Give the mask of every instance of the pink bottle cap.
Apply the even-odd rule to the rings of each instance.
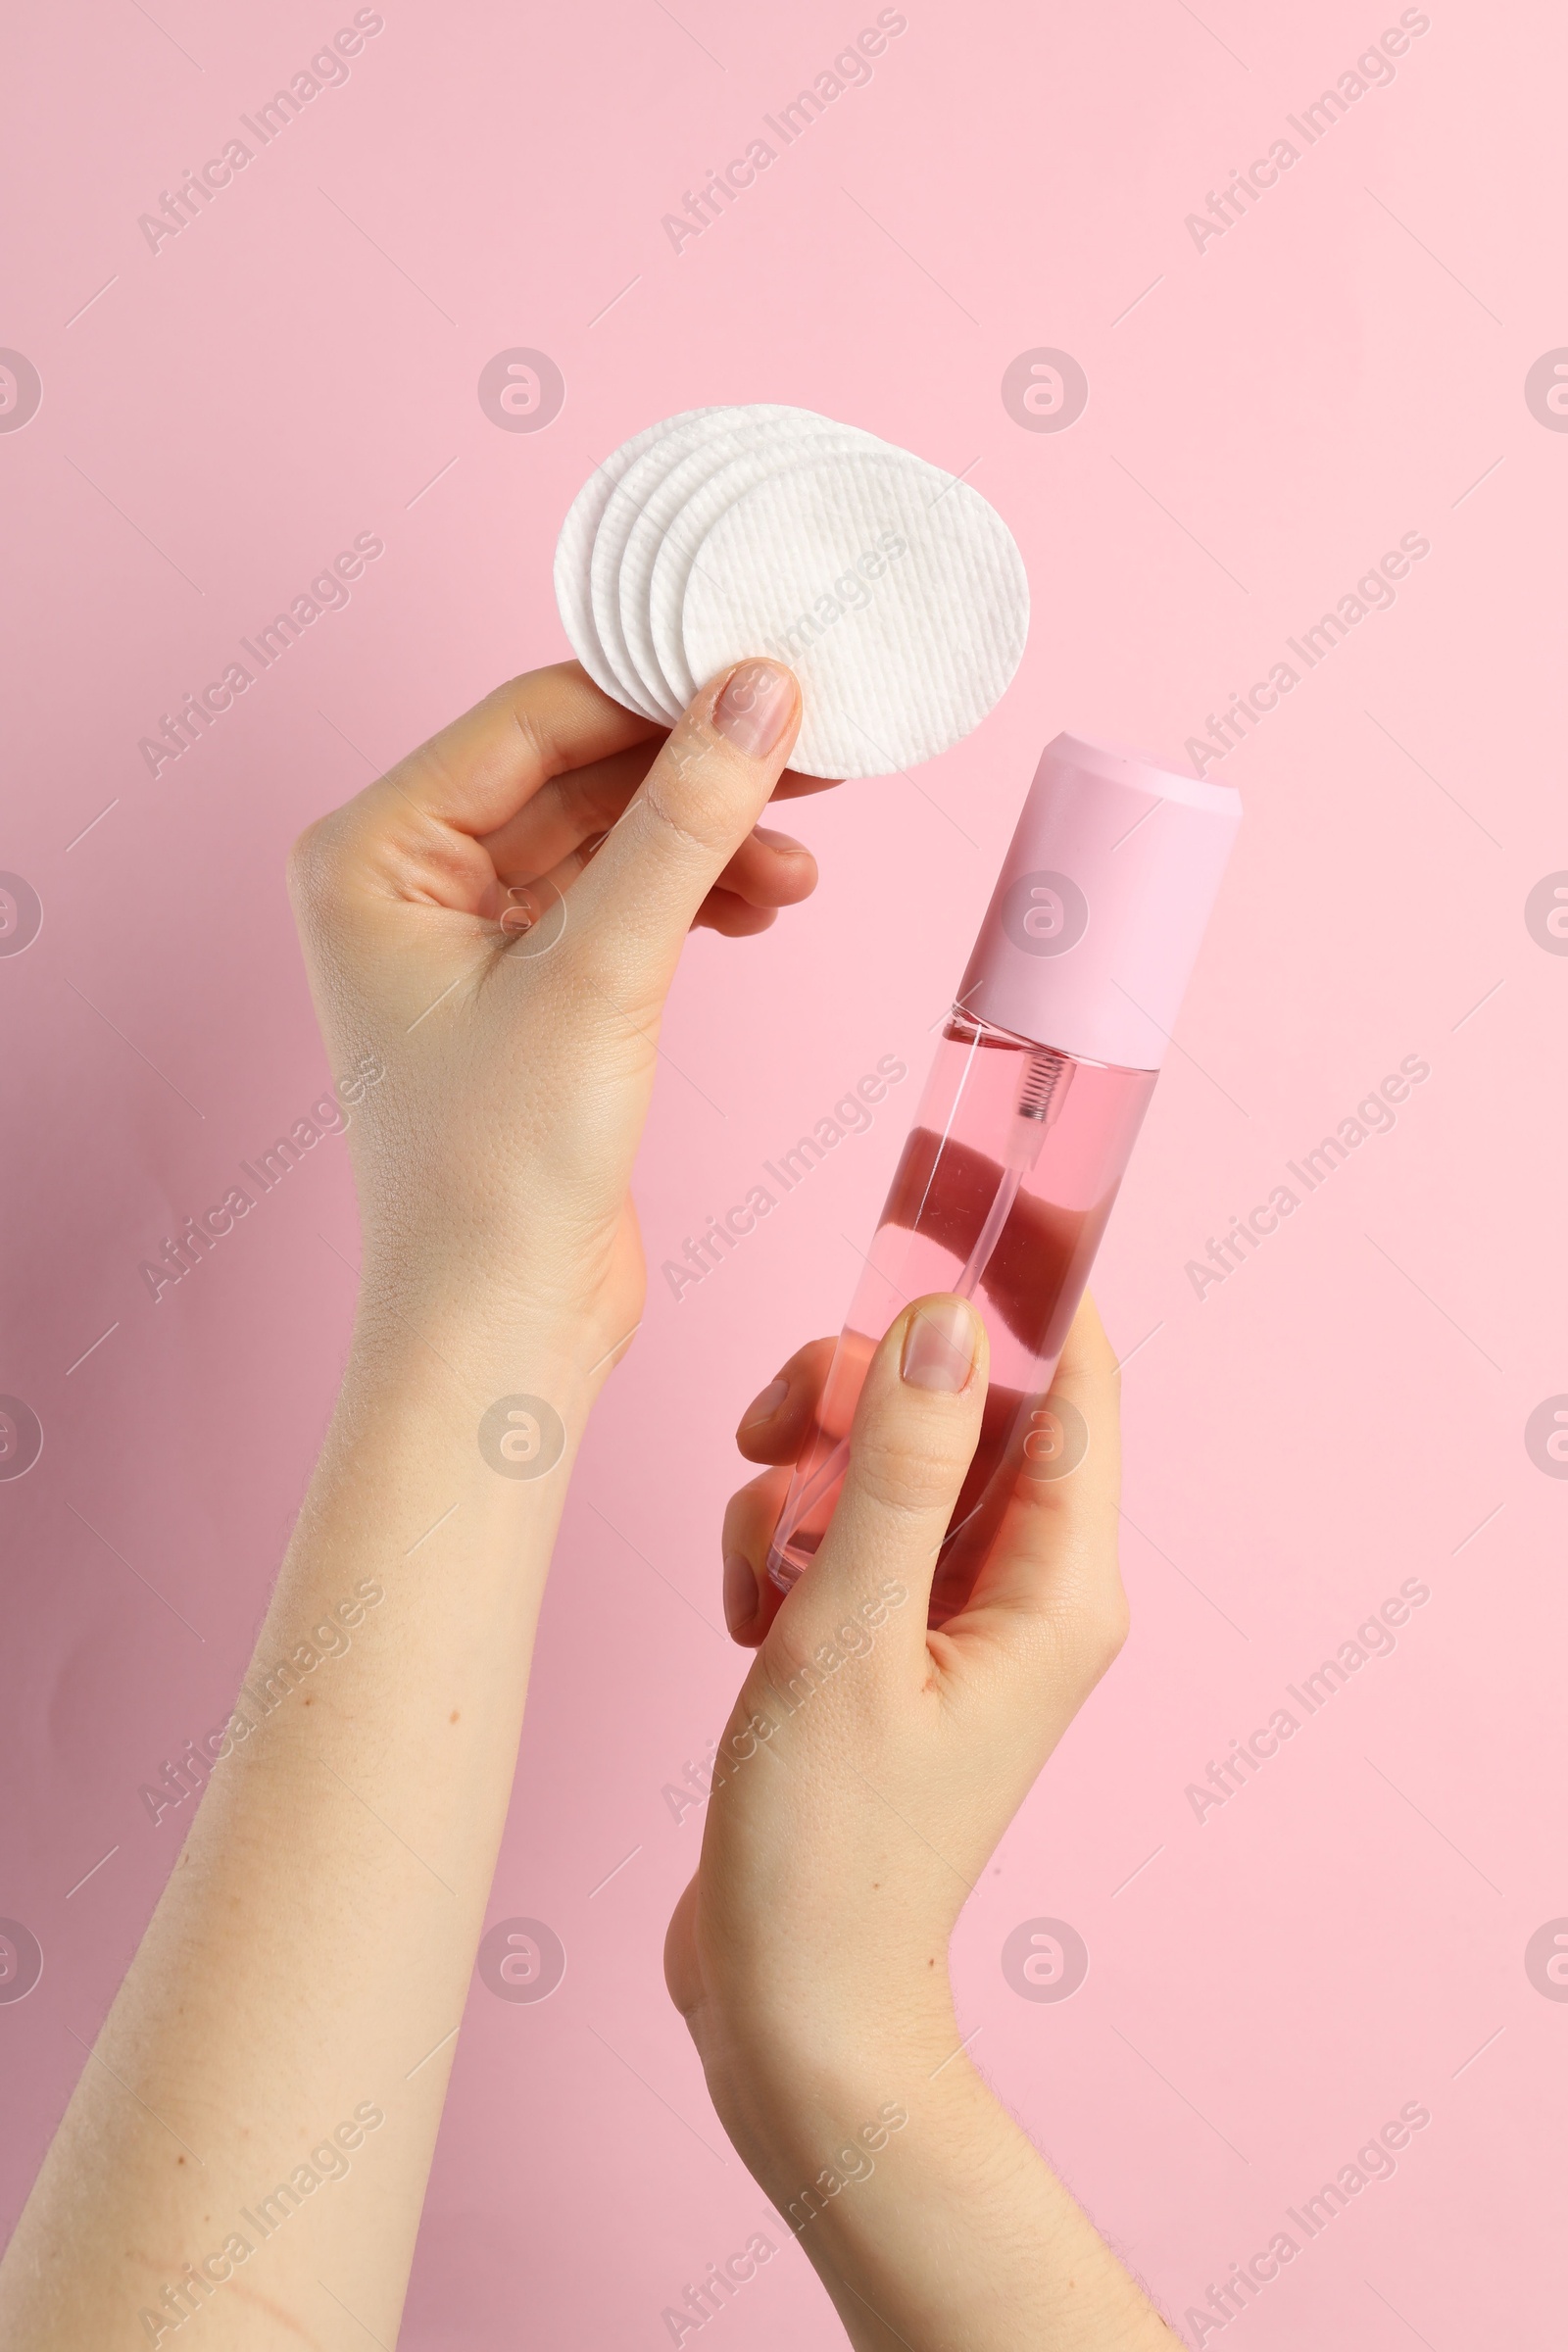
[[[1046,746],[959,991],[960,1006],[988,1022],[1082,1059],[1145,1070],[1159,1068],[1243,811],[1234,788],[1164,768],[1145,757],[1062,734]]]

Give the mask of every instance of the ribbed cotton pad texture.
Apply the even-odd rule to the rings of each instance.
[[[650,572],[649,599],[650,627],[658,661],[683,710],[703,681],[693,676],[687,661],[682,629],[684,600],[694,558],[712,526],[742,494],[772,473],[808,455],[863,447],[887,452],[890,446],[856,428],[835,425],[823,419],[796,434],[776,436],[725,464],[696,488],[671,519]]]
[[[647,492],[619,558],[619,620],[635,677],[671,719],[680,713],[696,689],[686,677],[679,634],[680,612],[690,553],[740,486],[821,445],[886,447],[871,435],[836,425],[807,410],[759,406],[711,413],[696,427],[695,442]],[[655,566],[666,577],[670,567],[660,561],[671,548],[688,542],[685,563],[668,588],[657,641],[652,605]],[[721,471],[730,485],[692,531],[698,491],[709,497],[709,486]],[[742,477],[726,470],[739,459],[750,458],[754,469]],[[661,658],[661,644],[675,656],[679,668],[669,671]],[[670,453],[672,436],[655,445],[662,461]],[[679,521],[681,540],[671,539],[672,526]]]
[[[612,489],[594,531],[589,565],[591,603],[596,635],[610,670],[619,679],[619,698],[649,717],[663,716],[662,703],[642,682],[629,652],[620,617],[618,585],[621,559],[631,530],[646,502],[673,466],[701,443],[709,429],[718,430],[747,413],[739,408],[701,410],[669,421],[629,464]],[[769,418],[783,412],[763,409],[762,416]]]
[[[581,662],[605,691],[646,716],[673,720],[705,680],[748,655],[768,654],[791,664],[803,682],[804,725],[790,763],[804,774],[870,776],[908,766],[956,744],[986,716],[1015,672],[1027,632],[1028,593],[1021,558],[1004,523],[971,487],[870,434],[803,410],[761,404],[686,412],[635,436],[605,461],[571,506],[556,549],[556,592],[563,620]]]
[[[594,537],[613,489],[636,459],[666,432],[709,412],[694,409],[643,430],[610,454],[586,481],[567,512],[556,548],[554,581],[559,612],[573,651],[594,681],[615,700],[625,700],[622,686],[608,662],[594,622],[591,587],[591,561]]]
[[[1002,697],[1021,659],[1028,623],[1028,587],[1021,557],[1001,516],[969,486],[901,452],[848,452],[806,459],[747,490],[713,525],[693,559],[683,606],[682,631],[688,667],[699,681],[745,656],[767,655],[788,662],[802,681],[805,718],[790,764],[802,773],[839,777],[876,775],[909,767],[950,748],[973,730]]]

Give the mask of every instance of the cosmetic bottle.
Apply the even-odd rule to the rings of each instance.
[[[991,1376],[977,1449],[938,1554],[929,1619],[939,1625],[964,1605],[1020,1480],[1068,1476],[1082,1457],[1088,1434],[1071,1404],[1050,1399],[1051,1380],[1150,1100],[1242,812],[1233,788],[1162,768],[1146,758],[1061,734],[1046,748],[951,1013],[770,1544],[769,1573],[785,1591],[809,1563],[829,1525],[847,1463],[854,1408],[874,1348],[905,1304],[925,1293],[952,1292],[972,1299],[988,1326]]]

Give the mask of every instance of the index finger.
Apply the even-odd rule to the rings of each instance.
[[[500,874],[507,879],[529,880],[552,869],[587,840],[610,829],[624,810],[664,740],[662,732],[622,751],[556,773],[539,785],[500,828],[481,837]],[[786,768],[774,788],[773,802],[836,787],[834,779],[803,776]]]
[[[602,692],[575,661],[549,665],[509,680],[400,761],[348,804],[343,815],[361,818],[376,833],[394,832],[415,816],[476,838],[498,831],[540,788],[558,776],[630,749],[664,732],[661,725],[630,710]]]

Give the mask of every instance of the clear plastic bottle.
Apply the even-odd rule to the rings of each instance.
[[[979,1444],[940,1552],[932,1598],[933,1623],[961,1606],[1024,1462],[1070,1466],[1072,1436],[1047,1401],[1061,1348],[1158,1073],[1078,1061],[954,1009],[892,1185],[773,1543],[770,1564],[777,1582],[791,1582],[810,1560],[830,1521],[848,1459],[848,1430],[875,1344],[909,1299],[935,1291],[974,1298],[990,1339],[990,1382]]]
[[[903,1153],[769,1550],[770,1574],[786,1590],[808,1565],[828,1528],[846,1468],[853,1414],[874,1347],[910,1298],[944,1290],[974,1298],[988,1326],[991,1378],[977,1449],[938,1555],[929,1617],[938,1625],[964,1604],[1022,1471],[1048,1477],[1071,1472],[1084,1443],[1070,1408],[1050,1402],[1051,1381],[1155,1082],[1166,1039],[1241,813],[1234,791],[1160,769],[1142,758],[1062,736],[1046,750]]]

